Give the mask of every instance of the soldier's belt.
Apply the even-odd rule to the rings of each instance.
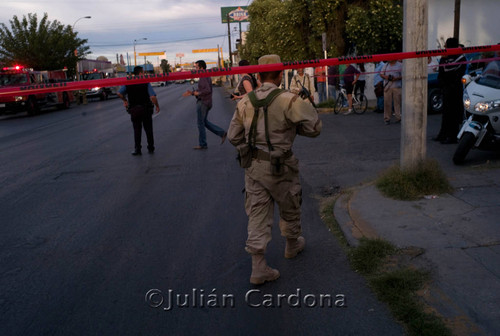
[[[258,149],[252,152],[252,158],[255,159],[267,161],[270,161],[270,156],[269,152],[266,152],[262,150]],[[286,159],[292,156],[293,154],[294,153],[290,150],[283,154],[283,158]]]

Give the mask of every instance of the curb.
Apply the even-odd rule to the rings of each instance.
[[[342,194],[336,201],[333,210],[333,215],[344,235],[347,241],[349,246],[358,247],[360,238],[366,238],[375,239],[380,237],[367,221],[360,217],[355,210],[351,208],[351,202],[357,195],[360,189],[366,187],[366,185],[355,189],[351,189],[347,192]]]

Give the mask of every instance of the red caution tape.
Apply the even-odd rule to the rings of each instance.
[[[311,67],[330,66],[342,64],[375,62],[427,57],[432,56],[454,55],[458,54],[479,52],[500,51],[500,44],[495,45],[491,45],[420,51],[346,57],[289,62],[263,65],[253,65],[241,67],[229,68],[213,68],[205,70],[197,70],[178,72],[166,74],[158,74],[94,80],[56,83],[30,85],[19,87],[13,87],[0,89],[0,96],[27,95],[41,93],[81,90],[96,87],[105,87],[144,83],[160,81],[169,81],[205,77],[212,77],[230,75],[245,73],[254,73]]]

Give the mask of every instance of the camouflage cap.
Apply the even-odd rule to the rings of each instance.
[[[265,55],[259,58],[258,63],[258,65],[273,64],[277,63],[281,63],[281,61],[280,56],[273,54],[269,54],[271,55]]]

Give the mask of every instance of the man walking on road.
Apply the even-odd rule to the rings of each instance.
[[[198,89],[193,91],[188,90],[182,95],[185,96],[194,95],[197,100],[197,122],[199,134],[199,145],[192,148],[199,150],[208,148],[205,128],[206,128],[213,133],[221,137],[221,144],[223,144],[226,138],[227,134],[222,128],[208,121],[208,113],[212,107],[212,83],[210,77],[204,77],[199,79],[198,85]],[[195,63],[195,70],[206,69],[206,61],[200,60]]]
[[[292,145],[297,134],[316,138],[320,133],[322,124],[313,106],[295,94],[278,89],[282,79],[283,71],[258,73],[263,86],[246,95],[238,104],[229,126],[228,135],[229,140],[238,150],[241,166],[245,168],[245,209],[248,216],[248,236],[245,249],[252,257],[252,272],[250,278],[251,284],[262,284],[267,281],[276,280],[280,275],[279,271],[268,267],[265,258],[266,249],[271,237],[274,213],[274,202],[279,206],[280,219],[279,226],[282,234],[286,239],[285,258],[293,258],[304,249],[305,240],[301,235],[301,187],[299,178],[298,161],[292,152]],[[276,55],[266,55],[259,58],[259,65],[280,63],[280,57]]]
[[[153,112],[153,103],[156,108],[156,113],[159,113],[160,109],[156,95],[149,82],[143,84],[134,84],[121,87],[117,94],[124,102],[124,106],[127,108],[128,112],[131,116],[131,120],[133,124],[134,134],[135,149],[132,153],[134,156],[142,154],[141,138],[143,126],[146,134],[148,146],[148,152],[152,154],[155,149],[154,145],[153,128],[152,116]],[[143,72],[143,68],[139,66],[134,68],[134,75],[139,77]],[[124,97],[128,95],[128,100]]]

